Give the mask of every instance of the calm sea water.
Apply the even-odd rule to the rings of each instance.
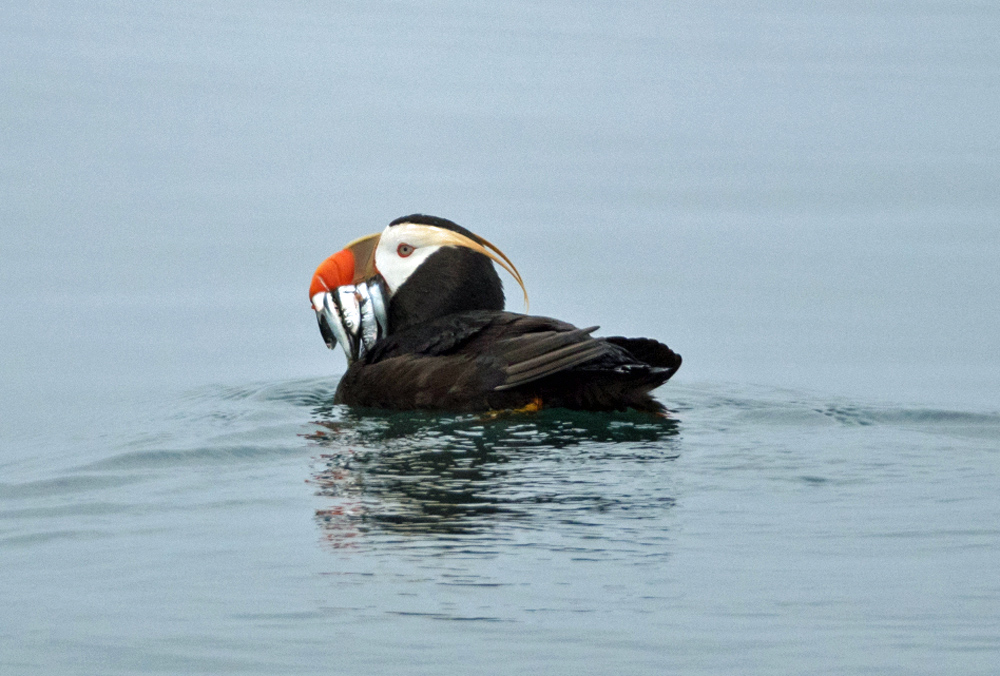
[[[1000,8],[976,2],[835,2],[816,8],[768,0],[752,3],[534,3],[474,8],[451,2],[313,6],[306,3],[7,3],[0,11],[0,510],[0,671],[4,674],[297,673],[769,673],[990,674],[1000,662],[1000,194]],[[500,417],[361,413],[330,405],[343,360],[323,347],[305,293],[314,266],[348,241],[415,210],[449,217],[491,239],[518,264],[532,296],[532,311],[618,334],[656,336],[684,355],[686,365],[658,394],[672,418],[558,412]]]

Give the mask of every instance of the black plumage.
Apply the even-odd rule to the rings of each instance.
[[[448,315],[387,336],[365,357],[351,365],[339,384],[334,402],[356,406],[397,409],[428,409],[475,411],[519,408],[530,404],[586,410],[623,410],[627,408],[659,413],[665,409],[649,393],[667,381],[681,365],[681,357],[666,346],[652,339],[594,338],[589,334],[596,328],[580,329],[555,319],[499,311],[473,311]]]
[[[416,325],[452,314],[473,310],[503,311],[505,300],[501,281],[491,261],[485,256],[470,249],[458,247],[445,247],[436,252],[424,262],[394,294],[389,305],[389,333],[394,334]]]

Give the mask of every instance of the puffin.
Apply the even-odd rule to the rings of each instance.
[[[589,411],[622,411],[631,409],[665,416],[665,407],[650,394],[672,377],[682,365],[681,356],[662,343],[651,338],[594,337],[597,326],[581,328],[554,318],[506,311],[503,284],[494,264],[504,269],[521,287],[527,313],[528,297],[521,275],[504,253],[482,237],[449,220],[421,213],[394,219],[382,232],[356,239],[317,267],[308,292],[328,348],[341,342],[350,363],[336,390],[333,403],[362,408],[475,412],[561,408]],[[340,295],[375,308],[375,315],[344,310],[339,315],[331,310],[331,302]]]

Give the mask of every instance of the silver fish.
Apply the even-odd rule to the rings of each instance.
[[[379,327],[375,315],[368,287],[366,284],[358,284],[356,288],[355,296],[359,301],[359,308],[361,320],[359,332],[358,359],[363,358],[379,338]]]
[[[345,285],[322,295],[321,308],[316,311],[321,331],[328,347],[333,350],[334,343],[339,343],[343,349],[349,365],[355,361],[364,358],[372,348],[387,332],[387,317],[384,285],[377,278],[357,285]]]

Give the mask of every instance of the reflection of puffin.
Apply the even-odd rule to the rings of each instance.
[[[507,257],[489,242],[446,219],[413,214],[393,221],[382,233],[357,240],[319,265],[309,291],[325,337],[331,346],[334,339],[329,325],[321,312],[324,296],[340,287],[367,281],[383,283],[389,297],[384,335],[350,365],[338,387],[334,402],[348,405],[395,409],[430,409],[476,411],[544,406],[591,410],[623,410],[628,408],[661,413],[665,408],[648,393],[668,380],[681,365],[681,356],[653,339],[589,336],[597,327],[581,329],[551,318],[505,312],[502,284],[490,259],[505,268],[524,289],[520,276]]]

